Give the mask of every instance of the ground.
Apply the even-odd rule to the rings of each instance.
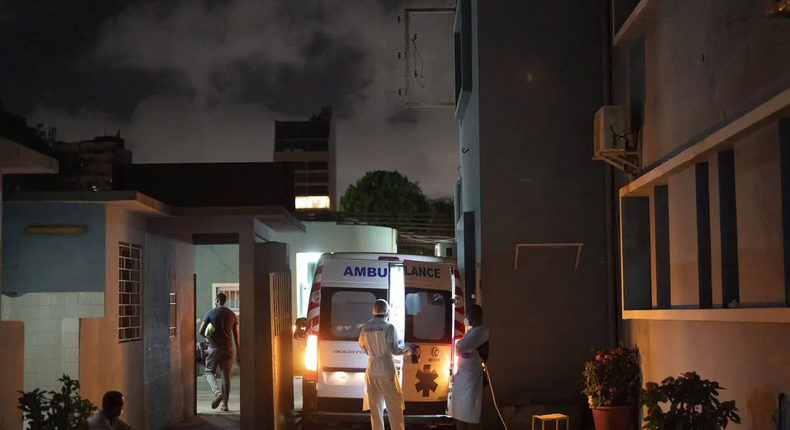
[[[231,384],[231,394],[229,404],[230,412],[222,412],[218,409],[212,410],[210,405],[213,399],[213,395],[204,377],[199,377],[197,381],[198,392],[197,393],[197,416],[188,422],[177,425],[171,428],[171,430],[236,430],[240,429],[240,417],[239,376],[234,375]],[[301,380],[296,378],[294,382],[295,398],[295,409],[301,410]]]

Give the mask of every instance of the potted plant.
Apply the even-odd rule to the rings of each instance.
[[[88,430],[88,420],[97,409],[90,401],[82,399],[79,395],[79,382],[66,375],[59,379],[63,386],[60,392],[35,390],[30,392],[19,392],[22,396],[18,399],[19,403],[18,407],[23,413],[23,417],[28,429],[33,430]]]
[[[582,393],[587,396],[589,405],[592,409],[596,430],[630,430],[639,393],[639,381],[640,373],[638,352],[634,349],[620,347],[612,350],[603,349],[596,351],[595,359],[586,363],[583,373],[583,379],[585,387]]]
[[[704,380],[695,372],[688,372],[677,378],[670,377],[665,379],[660,385],[653,383],[647,383],[641,397],[641,404],[646,407],[644,430],[718,430],[725,429],[730,422],[740,423],[740,419],[735,406],[735,401],[728,401],[722,402],[718,400],[719,391],[725,389],[714,381]],[[665,412],[661,407],[661,403],[668,403],[670,408]]]

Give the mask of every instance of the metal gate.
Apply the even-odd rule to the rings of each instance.
[[[270,298],[272,322],[272,347],[273,395],[274,419],[275,426],[274,430],[283,430],[292,428],[293,420],[292,412],[294,408],[292,344],[292,317],[291,313],[292,305],[292,293],[291,272],[270,273]]]

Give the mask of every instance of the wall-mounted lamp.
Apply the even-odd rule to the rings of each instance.
[[[25,234],[34,235],[48,235],[71,236],[75,236],[85,234],[87,230],[86,226],[55,225],[54,225],[30,225],[24,227]]]
[[[782,18],[790,18],[790,0],[765,0],[767,16],[771,17]]]

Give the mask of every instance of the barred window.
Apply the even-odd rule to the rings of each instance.
[[[138,341],[142,339],[142,323],[141,319],[142,307],[142,247],[122,242],[119,245],[119,303],[118,338],[120,343]]]

